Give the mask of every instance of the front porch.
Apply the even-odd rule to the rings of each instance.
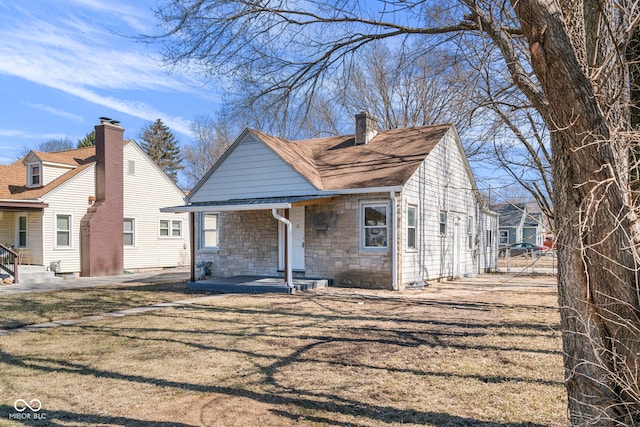
[[[293,279],[293,285],[288,287],[284,277],[255,276],[241,275],[240,276],[224,277],[217,277],[201,280],[187,282],[187,288],[191,289],[210,290],[223,293],[282,293],[291,294],[297,292],[327,287],[331,284],[329,279]]]

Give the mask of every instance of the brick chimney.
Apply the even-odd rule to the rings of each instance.
[[[367,112],[363,112],[355,115],[356,123],[356,128],[355,145],[360,145],[367,144],[378,134],[377,119]]]
[[[101,117],[101,123],[95,126],[96,141],[95,190],[96,201],[88,210],[81,222],[81,275],[87,277],[123,274],[124,265],[123,232],[123,138],[124,130],[117,121]]]

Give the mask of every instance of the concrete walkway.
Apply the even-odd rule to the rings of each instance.
[[[8,330],[0,329],[0,336],[5,336],[17,333],[24,332],[36,331],[65,326],[70,326],[91,321],[102,320],[113,317],[122,317],[132,315],[136,315],[169,308],[186,306],[206,301],[223,296],[225,294],[217,294],[171,302],[161,303],[147,306],[137,307],[121,310],[100,314],[86,316],[74,319],[68,319],[29,325],[22,327]]]
[[[70,278],[53,282],[46,283],[8,284],[0,285],[0,296],[7,295],[32,292],[55,291],[69,289],[115,285],[137,282],[157,282],[173,278],[174,279],[188,281],[190,272],[188,268],[174,268],[172,269],[156,270],[137,273],[126,274],[114,276],[94,277],[86,277]]]

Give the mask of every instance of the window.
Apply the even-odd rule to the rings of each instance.
[[[416,227],[417,219],[416,214],[417,210],[416,206],[409,205],[407,209],[407,249],[417,249],[416,240]]]
[[[486,230],[487,242],[487,246],[493,246],[493,231],[491,230]]]
[[[61,248],[71,248],[71,228],[72,220],[71,215],[63,214],[56,214],[56,247]]]
[[[468,216],[467,227],[468,245],[468,249],[471,250],[473,249],[473,218],[472,216]]]
[[[124,246],[135,246],[135,219],[131,218],[124,218],[123,227],[124,234],[123,236]]]
[[[387,204],[362,204],[363,232],[363,240],[362,244],[363,248],[371,248],[380,249],[387,248]]]
[[[135,161],[131,160],[129,160],[127,164],[127,169],[128,175],[135,175]]]
[[[18,218],[17,246],[23,248],[27,246],[27,215],[19,215]]]
[[[204,213],[201,215],[200,228],[200,249],[213,249],[218,248],[219,241],[218,234],[218,214],[212,213]]]
[[[439,220],[439,234],[442,236],[446,235],[447,227],[447,212],[443,211],[440,211]]]
[[[38,164],[32,164],[34,165],[29,165],[28,169],[29,171],[29,186],[39,186],[41,183],[41,166]]]
[[[509,241],[509,231],[507,230],[499,230],[499,245],[502,246],[508,245]]]
[[[160,220],[159,225],[159,235],[161,238],[176,237],[182,237],[182,220]]]

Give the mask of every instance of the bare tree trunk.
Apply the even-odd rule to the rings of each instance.
[[[636,257],[631,210],[628,200],[628,165],[619,159],[626,157],[627,149],[625,141],[616,139],[618,134],[601,109],[589,80],[581,67],[563,21],[562,12],[555,2],[512,0],[512,4],[521,22],[530,46],[534,69],[549,103],[541,109],[552,132],[554,207],[558,234],[559,268],[558,281],[563,333],[564,357],[571,423],[575,425],[637,425],[640,421],[640,322]]]

